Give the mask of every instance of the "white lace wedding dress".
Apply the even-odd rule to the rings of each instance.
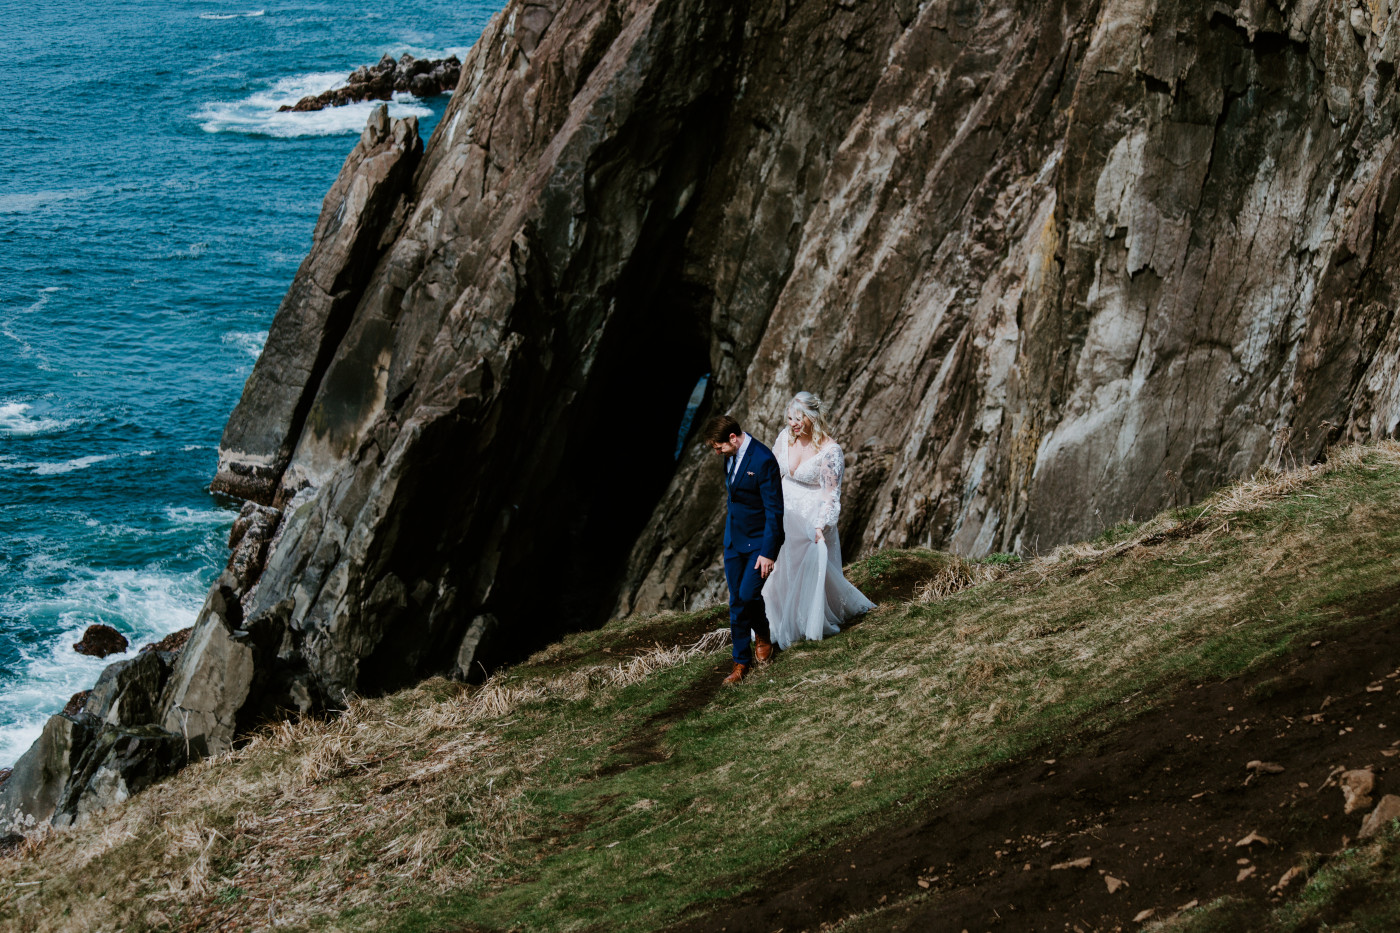
[[[875,608],[873,603],[843,577],[841,550],[836,526],[845,458],[839,445],[830,440],[794,471],[790,470],[789,431],[782,431],[773,447],[782,479],[785,538],[772,571],[762,590],[773,642],[783,649],[800,640],[817,640],[836,633],[846,620]],[[822,529],[824,542],[815,541],[815,529]]]

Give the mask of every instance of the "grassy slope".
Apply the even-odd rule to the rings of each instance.
[[[1237,485],[1198,505],[1023,564],[971,566],[932,552],[882,552],[852,568],[853,579],[875,594],[907,593],[914,578],[984,581],[944,599],[888,599],[862,623],[825,642],[799,646],[738,689],[714,690],[725,654],[717,637],[689,650],[642,645],[690,640],[721,622],[721,611],[630,619],[567,640],[476,689],[435,681],[390,697],[356,703],[334,722],[275,726],[229,757],[203,763],[75,831],[34,840],[18,857],[0,860],[0,921],[34,930],[157,929],[281,923],[312,929],[655,929],[742,889],[793,855],[899,819],[902,811],[964,787],[982,769],[1044,749],[1073,750],[1075,737],[1110,728],[1186,682],[1225,676],[1259,665],[1342,619],[1338,604],[1394,584],[1400,541],[1400,444],[1336,455],[1328,467]],[[1355,898],[1354,892],[1400,874],[1400,846],[1390,837],[1321,871],[1300,896],[1275,910],[1274,925],[1287,930],[1358,910],[1389,917],[1397,898]],[[1194,930],[1239,928],[1237,905],[1225,901],[1175,923]]]

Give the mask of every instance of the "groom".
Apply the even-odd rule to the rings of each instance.
[[[741,682],[756,658],[761,664],[768,661],[773,651],[761,589],[771,571],[783,538],[783,501],[779,468],[771,450],[744,432],[737,421],[726,414],[710,419],[702,437],[724,462],[728,493],[724,545],[724,566],[729,589],[733,669],[723,683],[730,685]],[[750,630],[756,634],[755,650],[750,653]]]

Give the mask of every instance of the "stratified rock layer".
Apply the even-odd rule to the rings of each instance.
[[[1164,0],[1026,0],[1019,2],[812,0],[530,0],[497,15],[465,62],[459,87],[422,159],[413,126],[375,115],[328,198],[314,238],[223,439],[216,487],[263,505],[240,519],[245,530],[161,696],[159,724],[197,752],[226,748],[238,732],[280,706],[304,710],[449,670],[459,677],[610,612],[693,604],[717,596],[723,483],[711,456],[691,438],[674,459],[684,404],[700,376],[711,374],[700,416],[726,409],[770,441],[792,392],[806,388],[832,401],[836,433],[849,450],[841,535],[851,554],[876,545],[934,544],[970,554],[1045,547],[1197,497],[1227,478],[1320,454],[1328,442],[1393,434],[1400,419],[1400,331],[1394,320],[1397,241],[1388,236],[1400,192],[1394,69],[1400,11],[1309,0],[1205,5]],[[56,739],[42,761],[64,761]]]

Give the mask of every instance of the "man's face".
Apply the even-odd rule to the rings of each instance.
[[[717,443],[712,441],[710,447],[716,454],[722,458],[726,458],[737,453],[741,443],[741,436],[736,434],[731,434],[726,441]]]

